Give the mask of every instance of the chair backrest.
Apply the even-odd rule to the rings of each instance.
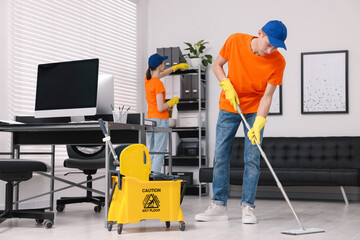
[[[68,145],[66,146],[68,155],[69,158],[78,159],[82,159],[86,160],[104,158],[105,156],[105,145]]]
[[[123,150],[120,155],[120,173],[127,177],[133,177],[139,180],[144,181],[149,181],[149,175],[151,172],[151,163],[150,156],[148,150],[145,145],[141,144],[132,144]]]
[[[127,123],[130,124],[134,124],[143,125],[144,123],[144,113],[129,113],[127,116]]]
[[[115,149],[114,149],[118,159],[119,161],[119,157],[122,151],[127,147],[131,145],[132,144],[121,144],[117,146],[116,145]],[[116,167],[120,165],[118,165],[114,164],[114,158],[112,153],[110,151],[109,160],[109,167],[110,171],[116,171]]]

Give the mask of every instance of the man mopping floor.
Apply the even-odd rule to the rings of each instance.
[[[284,58],[276,48],[282,48],[286,50],[285,40],[287,36],[287,27],[280,21],[275,20],[267,22],[256,36],[239,33],[233,34],[227,39],[213,65],[213,70],[222,88],[219,103],[219,114],[216,129],[215,156],[213,167],[213,202],[205,211],[195,216],[196,221],[219,221],[228,220],[227,209],[227,201],[229,193],[229,179],[230,163],[233,141],[241,121],[248,122],[252,128],[247,129],[244,123],[245,142],[244,147],[244,173],[241,204],[242,212],[242,224],[257,224],[257,219],[254,213],[255,203],[255,198],[260,171],[260,152],[256,143],[260,144],[263,137],[263,133],[273,96],[277,86],[282,84],[283,74],[286,63]],[[226,76],[223,66],[228,62],[228,75]],[[240,105],[242,114],[237,109],[237,105]]]

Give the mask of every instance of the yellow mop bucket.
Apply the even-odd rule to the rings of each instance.
[[[180,192],[182,180],[149,181],[149,176],[151,172],[151,162],[149,153],[145,145],[139,144],[135,144],[127,147],[120,153],[120,174],[112,177],[113,187],[112,197],[108,215],[108,230],[111,231],[113,223],[117,223],[119,235],[122,230],[123,224],[130,223],[136,223],[144,219],[158,219],[166,222],[166,227],[170,227],[170,221],[180,221],[179,229],[185,231],[185,224],[183,214],[180,205],[181,192]]]

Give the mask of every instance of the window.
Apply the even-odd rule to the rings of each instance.
[[[81,59],[100,58],[100,72],[114,74],[114,85],[115,107],[125,106],[130,107],[132,111],[138,111],[137,52],[137,6],[134,2],[122,0],[113,1],[97,0],[64,0],[60,1],[54,0],[33,1],[29,0],[12,0],[11,4],[10,37],[10,72],[9,77],[11,84],[10,91],[11,101],[11,111],[12,117],[16,115],[33,115],[34,111],[37,69],[37,64],[46,63],[77,60]],[[65,148],[56,147],[58,160],[66,157]],[[27,152],[35,149],[30,147],[24,148]],[[36,145],[36,151],[40,151],[40,147]],[[45,159],[49,157],[38,156]]]

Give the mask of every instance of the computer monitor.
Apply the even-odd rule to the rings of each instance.
[[[35,118],[60,117],[71,117],[77,121],[84,120],[84,116],[90,116],[98,114],[111,114],[111,106],[114,102],[113,91],[113,76],[109,74],[99,74],[99,59],[88,59],[75,61],[41,64],[38,67],[37,84],[35,106]]]
[[[98,89],[97,96],[96,113],[97,115],[102,114],[112,114],[112,108],[114,105],[114,79],[113,75],[104,73],[99,73],[98,80]]]

